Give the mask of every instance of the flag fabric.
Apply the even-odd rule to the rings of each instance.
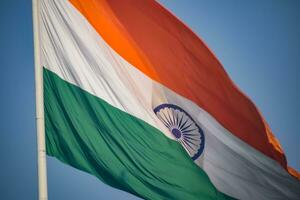
[[[94,175],[107,184],[146,199],[182,199],[186,200],[201,199],[300,199],[299,173],[288,167],[282,148],[256,107],[232,82],[220,63],[204,43],[186,26],[156,1],[148,0],[41,0],[39,12],[39,40],[43,75],[46,146],[47,154],[54,157],[67,164]]]

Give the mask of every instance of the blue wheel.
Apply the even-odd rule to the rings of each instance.
[[[154,109],[155,113],[160,120],[169,130],[173,134],[176,139],[184,148],[193,160],[195,160],[200,157],[204,149],[205,138],[203,130],[197,124],[188,113],[178,106],[171,104],[161,104]]]

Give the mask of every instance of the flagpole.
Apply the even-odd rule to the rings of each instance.
[[[44,115],[44,110],[43,87],[43,69],[40,62],[39,31],[39,16],[38,14],[40,6],[40,0],[32,0],[33,23],[34,45],[34,53],[35,75],[36,101],[36,117],[37,139],[37,150],[38,172],[38,190],[39,200],[48,200],[47,187],[47,176],[46,157],[45,138]]]

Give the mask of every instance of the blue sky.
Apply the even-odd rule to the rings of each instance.
[[[300,25],[300,5],[299,1],[287,0],[259,0],[247,1],[229,0],[225,1],[219,0],[204,1],[200,0],[161,0],[160,2],[192,28],[208,45],[214,52],[236,84],[253,100],[263,114],[285,150],[289,164],[300,171],[299,145],[300,137],[299,129],[300,117]],[[36,155],[35,110],[33,54],[31,7],[31,0],[2,0],[0,4],[0,21],[1,25],[0,38],[0,65],[1,69],[0,78],[0,112],[0,199],[37,199],[37,178]],[[86,199],[113,199],[132,200],[137,198],[129,194],[112,188],[103,184],[95,178],[89,175],[65,165],[52,158],[48,158],[48,173],[49,199],[71,199],[75,200]]]

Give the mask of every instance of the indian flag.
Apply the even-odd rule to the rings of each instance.
[[[282,148],[256,107],[233,83],[218,60],[199,37],[155,0],[41,0],[38,12],[38,22],[40,61],[43,72],[44,110],[47,155],[54,157],[67,164],[91,174],[107,184],[146,199],[192,200],[197,199],[300,199],[299,173],[288,167]]]

